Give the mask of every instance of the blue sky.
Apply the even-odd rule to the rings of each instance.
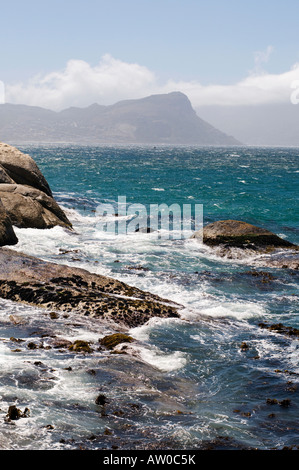
[[[245,78],[258,66],[270,74],[283,74],[299,61],[299,43],[298,30],[299,0],[252,0],[248,2],[240,0],[117,0],[62,0],[11,0],[1,4],[1,25],[0,34],[2,50],[1,59],[0,79],[9,86],[18,82],[27,83],[30,78],[39,74],[41,78],[51,73],[64,70],[69,60],[83,61],[95,68],[106,54],[126,64],[136,64],[147,69],[154,74],[156,84],[164,84],[170,80],[176,82],[196,82],[204,86],[213,85],[232,85]]]

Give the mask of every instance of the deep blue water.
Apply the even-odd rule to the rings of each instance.
[[[146,428],[157,441],[173,439],[178,445],[197,448],[204,442],[224,437],[243,446],[265,449],[299,445],[299,386],[298,341],[260,328],[259,322],[279,323],[298,328],[298,272],[251,266],[250,260],[222,258],[193,240],[160,240],[149,234],[134,233],[127,236],[98,232],[96,207],[103,202],[116,204],[119,196],[126,196],[127,204],[140,203],[147,207],[151,204],[203,204],[204,224],[223,219],[238,219],[266,228],[294,243],[299,243],[298,183],[299,171],[299,148],[255,148],[135,147],[81,147],[44,145],[18,147],[33,157],[46,177],[58,202],[64,207],[74,225],[76,233],[70,236],[59,227],[48,231],[18,230],[20,243],[16,248],[47,259],[70,264],[114,277],[182,304],[181,320],[155,321],[130,333],[142,343],[141,359],[158,373],[141,372],[158,394],[166,393],[170,402],[154,400],[149,393],[135,392],[134,398],[145,412],[127,420],[135,431],[127,434],[119,424],[108,422],[115,435],[127,439],[128,444],[146,439],[140,430]],[[74,447],[90,433],[96,434],[104,425],[90,418],[92,408],[87,399],[84,408],[75,410],[74,418],[81,425],[77,428],[62,427],[60,434],[47,435],[45,447],[60,447],[58,437],[65,435],[73,439]],[[88,395],[97,383],[78,375],[79,386]],[[266,399],[290,400],[290,406],[270,405]],[[270,280],[251,275],[253,271],[266,271],[272,275]],[[37,435],[26,441],[28,448],[40,445]],[[57,408],[53,405],[52,420],[62,422]],[[90,448],[101,448],[102,444],[96,440],[89,443]],[[109,391],[119,400],[120,390],[116,387]],[[244,340],[250,347],[243,352],[239,346]],[[69,407],[74,397],[62,397]],[[128,387],[124,387],[121,394],[128,396]],[[50,356],[48,361],[56,364],[56,358]],[[178,401],[183,411],[178,413]],[[43,423],[43,412],[38,417]],[[108,368],[107,376],[112,383]]]

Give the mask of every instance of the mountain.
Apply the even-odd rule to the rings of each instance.
[[[299,134],[298,130],[299,118],[299,105],[295,105],[291,103],[238,106],[206,106],[198,108],[196,112],[200,113],[201,117],[213,125],[220,128],[225,132],[233,135],[247,145],[290,147],[290,146],[299,147]]]
[[[179,92],[175,92],[167,94],[155,95],[140,99],[122,101],[110,106],[103,106],[94,104],[86,108],[77,108],[73,107],[57,112],[37,107],[22,105],[4,104],[0,105],[0,140],[14,143],[37,142],[61,142],[87,144],[109,143],[118,144],[129,143],[148,144],[226,145],[240,145],[238,141],[222,132],[198,117],[189,100],[185,95]]]

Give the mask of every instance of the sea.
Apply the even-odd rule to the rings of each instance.
[[[91,272],[111,277],[179,304],[179,318],[153,318],[146,324],[128,330],[135,341],[125,354],[115,354],[97,347],[92,355],[47,348],[47,338],[54,336],[72,341],[82,339],[98,346],[100,338],[113,331],[111,325],[73,313],[52,315],[44,309],[0,299],[0,449],[11,450],[197,449],[239,449],[278,450],[299,448],[299,339],[264,328],[260,324],[278,324],[298,328],[298,270],[264,267],[257,254],[245,256],[237,249],[226,256],[190,237],[189,231],[174,237],[174,230],[134,231],[118,234],[114,229],[119,197],[125,198],[127,207],[138,204],[148,209],[153,204],[194,208],[202,207],[203,225],[225,219],[241,220],[265,228],[294,243],[299,244],[298,184],[299,180],[299,148],[241,147],[219,147],[128,145],[73,146],[69,144],[24,144],[17,147],[33,157],[49,183],[55,198],[73,224],[73,232],[58,226],[48,230],[15,228],[19,242],[13,249],[53,262],[83,268]],[[25,413],[23,418],[13,421],[7,419],[7,410],[12,404]],[[102,206],[115,208],[108,227],[103,224]],[[105,406],[99,406],[95,400],[100,395],[105,396]],[[40,346],[34,349],[28,347],[33,341]]]

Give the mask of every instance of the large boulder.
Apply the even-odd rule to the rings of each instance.
[[[21,228],[35,228],[42,229],[51,228],[57,225],[70,228],[71,224],[63,211],[58,205],[54,199],[50,188],[45,178],[34,161],[30,156],[7,144],[0,143],[0,199],[12,224]]]
[[[211,246],[216,246],[223,245],[227,247],[234,247],[256,249],[263,249],[268,247],[283,248],[291,248],[297,246],[267,230],[242,221],[234,220],[222,220],[209,224],[199,231],[194,233],[190,238],[197,238],[202,240],[204,244]]]
[[[46,180],[34,160],[30,156],[7,144],[0,142],[0,165],[2,176],[5,172],[7,177],[9,177],[11,181],[0,181],[7,183],[14,182],[18,184],[27,185],[38,189],[50,196],[52,196],[51,190]]]
[[[58,225],[70,228],[71,224],[62,210],[53,198],[47,195],[41,191],[24,185],[10,184],[0,184],[0,198],[11,220],[12,224],[20,228],[38,228],[40,229],[51,228]]]
[[[3,205],[0,200],[0,246],[10,245],[14,245],[18,243],[18,240],[13,229],[12,224],[8,215]]]

